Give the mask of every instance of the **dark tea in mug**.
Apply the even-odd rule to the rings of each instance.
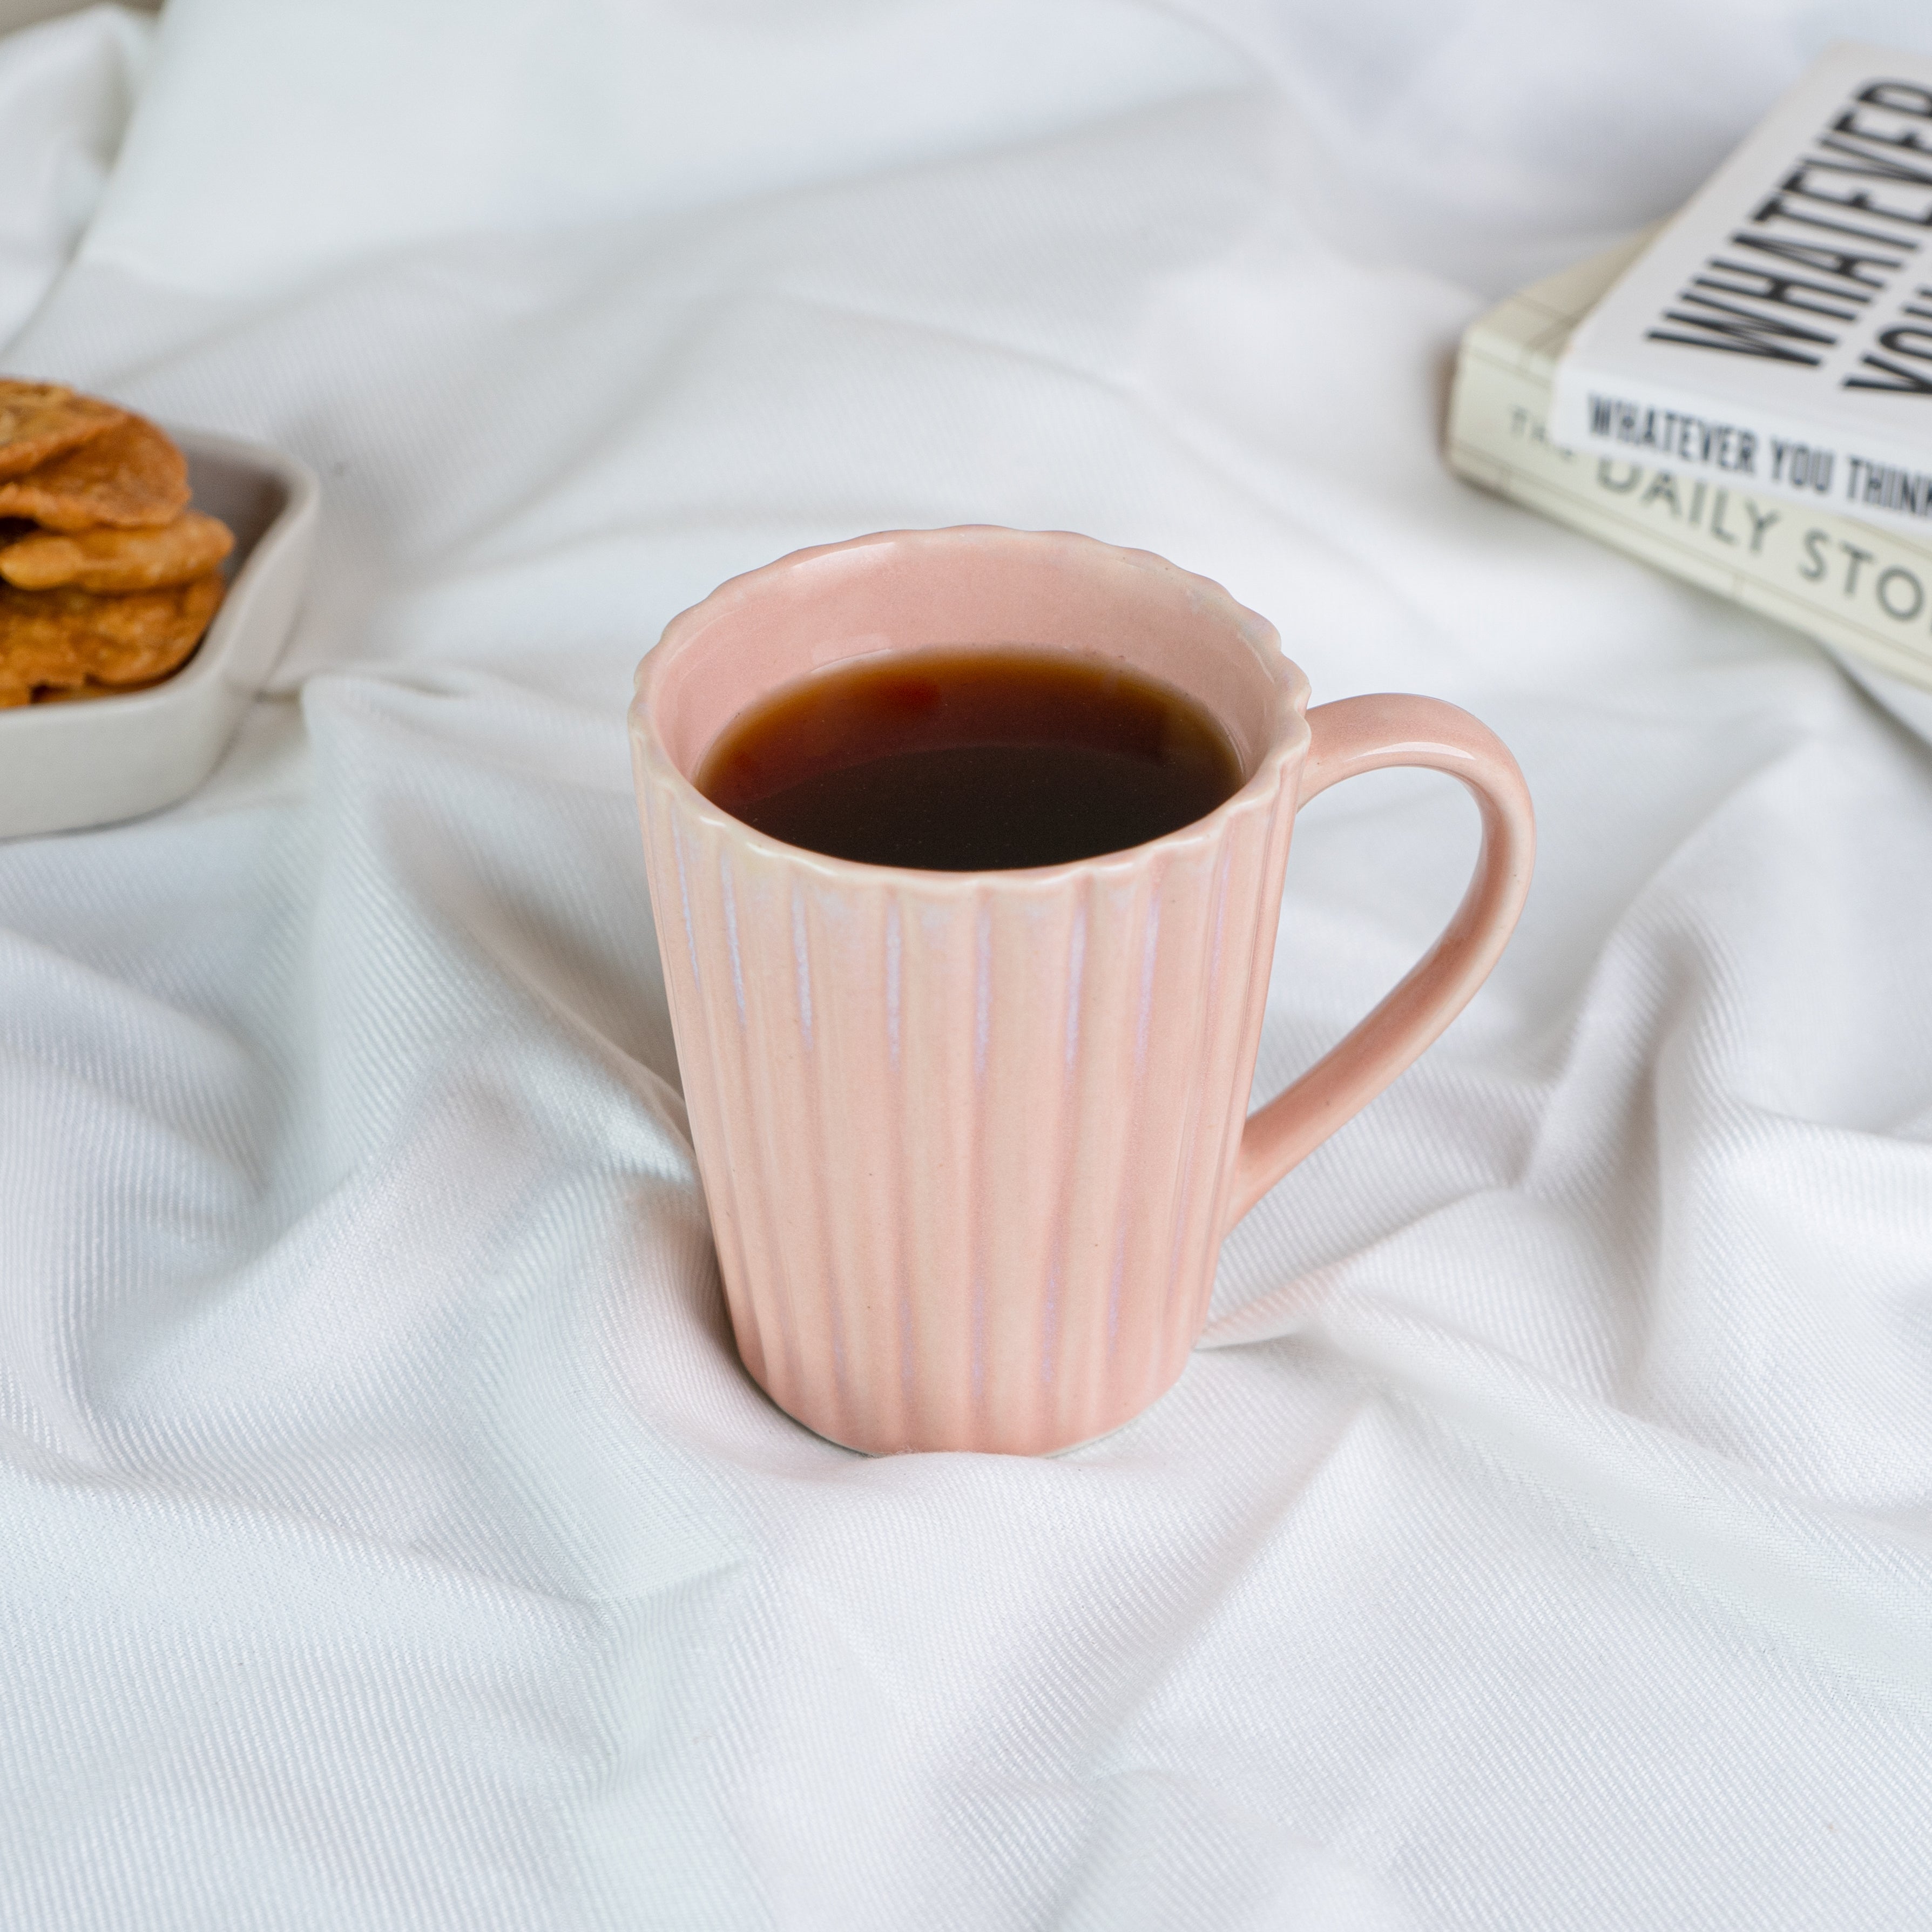
[[[1068,862],[1138,845],[1205,816],[1239,789],[1244,776],[1226,732],[1202,706],[1178,690],[1113,660],[1024,647],[934,648],[851,660],[807,675],[748,707],[728,724],[705,755],[694,779],[698,790],[733,816],[783,842],[848,860],[932,871],[1010,870]]]

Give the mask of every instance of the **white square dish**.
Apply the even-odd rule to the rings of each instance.
[[[272,672],[291,631],[308,574],[320,508],[315,474],[298,460],[265,446],[166,425],[188,460],[194,508],[224,520],[235,532],[226,596],[206,636],[185,668],[148,689],[85,702],[40,704],[0,710],[0,837],[43,833],[112,823],[158,810],[190,794],[213,770],[246,708]]]

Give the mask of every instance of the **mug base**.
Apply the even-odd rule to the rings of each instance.
[[[869,1460],[888,1460],[896,1456],[919,1454],[980,1454],[1012,1456],[1022,1460],[1034,1458],[1051,1460],[1067,1456],[1112,1439],[1140,1418],[1132,1416],[1090,1437],[1048,1450],[1034,1451],[920,1450],[872,1450],[843,1443],[786,1414],[790,1419],[823,1442]]]
[[[954,1454],[1006,1456],[1022,1459],[1061,1457],[1109,1440],[1144,1416],[1172,1390],[1189,1359],[1184,1357],[1174,1376],[1139,1409],[1089,1436],[1050,1448],[1035,1450],[1004,1449],[965,1445],[878,1449],[848,1442],[794,1414],[767,1390],[760,1390],[788,1419],[827,1444],[868,1459],[883,1460],[898,1456]]]

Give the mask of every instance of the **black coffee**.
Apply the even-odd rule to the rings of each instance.
[[[706,753],[694,781],[700,791],[731,814],[784,842],[850,860],[939,871],[1014,869],[1068,862],[1139,844],[1205,815],[1244,782],[1233,746],[1210,714],[1178,690],[1112,663],[1020,648],[932,649],[861,660],[816,672],[774,693],[735,718]]]

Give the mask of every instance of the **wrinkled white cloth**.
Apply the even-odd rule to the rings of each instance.
[[[1447,358],[1482,303],[1675,204],[1826,40],[1932,32],[1904,7],[1295,0],[172,0],[100,208],[3,361],[302,455],[327,492],[312,595],[276,686],[197,797],[142,823],[0,848],[0,1923],[25,1928],[1292,1928],[1900,1927],[1932,1918],[1932,758],[1804,642],[1454,481],[1436,448]],[[1214,1336],[1170,1395],[1117,1436],[1062,1459],[856,1458],[808,1436],[761,1397],[733,1354],[685,1129],[628,781],[623,716],[633,666],[670,615],[728,574],[812,541],[960,520],[1078,529],[1170,555],[1274,617],[1322,697],[1407,687],[1466,704],[1517,751],[1540,810],[1541,866],[1521,931],[1490,985],[1424,1061],[1268,1197],[1224,1251]],[[1461,890],[1474,819],[1448,782],[1392,773],[1324,796],[1298,827],[1256,1090],[1271,1091],[1349,1024],[1422,949]],[[21,100],[75,153],[112,146],[104,52],[140,36],[105,14],[0,43],[1,148]],[[8,232],[59,234],[78,192],[57,167],[8,175]]]
[[[94,212],[137,91],[152,38],[152,22],[118,6],[98,5],[80,14],[9,35],[0,45],[0,344],[9,340],[27,320],[73,254],[82,230]]]

